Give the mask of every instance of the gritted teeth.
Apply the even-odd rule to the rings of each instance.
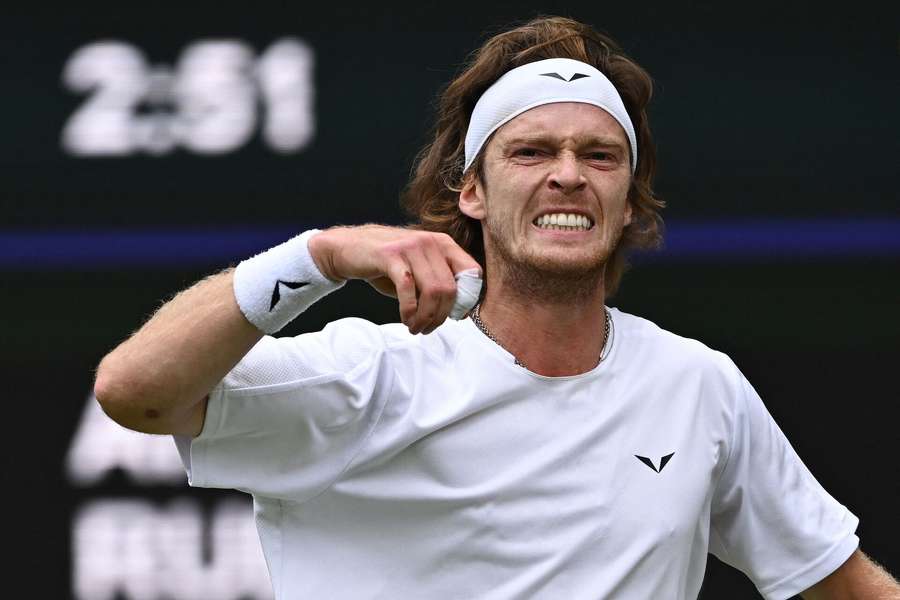
[[[561,228],[587,230],[591,228],[594,224],[592,220],[583,215],[568,213],[553,213],[549,214],[545,214],[536,218],[532,223],[540,228],[548,228],[559,229]]]

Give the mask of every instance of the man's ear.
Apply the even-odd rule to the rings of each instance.
[[[478,176],[470,172],[464,179],[461,191],[459,197],[459,208],[462,213],[476,220],[481,220],[485,217],[484,198],[484,188]]]
[[[624,226],[629,226],[632,222],[632,214],[633,210],[632,208],[632,204],[629,199],[626,203],[624,214]]]

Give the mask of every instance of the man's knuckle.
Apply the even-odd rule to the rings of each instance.
[[[389,261],[386,267],[387,273],[397,280],[402,283],[410,279],[410,273],[409,268],[405,261],[394,259]]]
[[[456,289],[455,285],[451,286],[447,284],[436,284],[432,290],[432,294],[437,298],[446,298],[452,296],[456,294]]]
[[[438,247],[445,250],[451,249],[457,246],[456,242],[449,234],[442,232],[435,234],[433,240]]]
[[[457,288],[455,283],[450,284],[442,284],[439,289],[439,294],[443,296],[455,296],[457,292]]]

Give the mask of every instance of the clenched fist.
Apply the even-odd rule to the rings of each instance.
[[[454,275],[464,270],[475,269],[481,272],[481,266],[447,234],[378,225],[364,225],[355,227],[337,227],[326,230],[309,239],[308,248],[319,270],[328,278],[337,281],[348,279],[364,279],[382,293],[398,299],[401,320],[413,334],[431,332],[448,317],[457,295],[457,287]]]

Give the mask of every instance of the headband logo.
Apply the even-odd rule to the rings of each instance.
[[[568,79],[566,79],[562,76],[555,72],[550,73],[544,73],[540,76],[546,76],[556,78],[566,82],[571,82],[578,79],[589,77],[590,76],[585,74],[579,73],[575,73]]]

